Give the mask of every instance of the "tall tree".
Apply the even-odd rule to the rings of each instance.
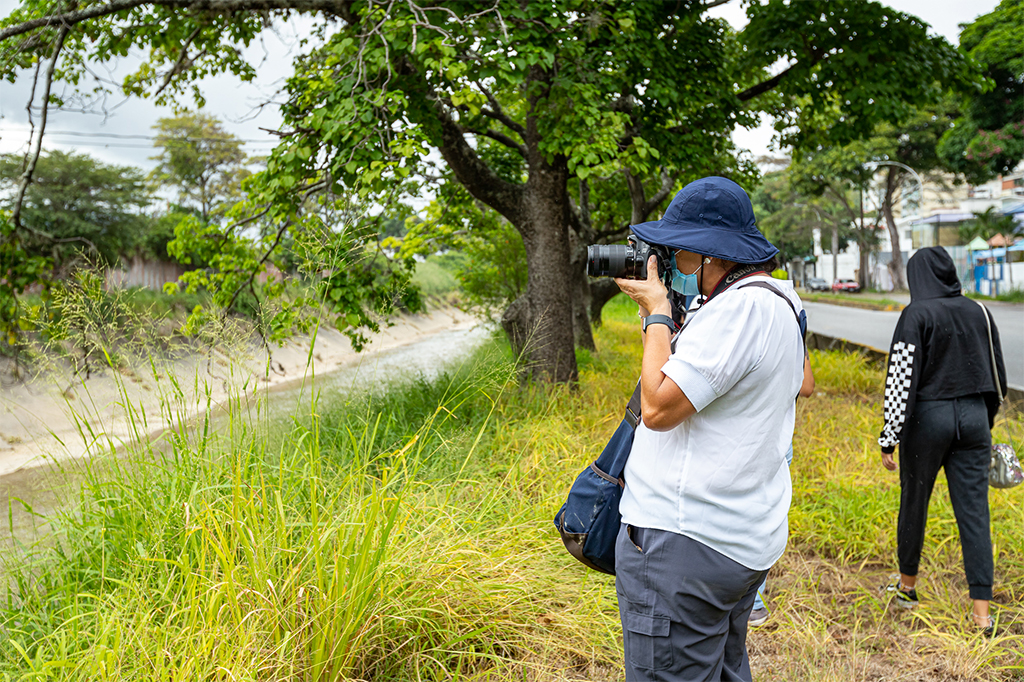
[[[22,66],[35,59],[56,61],[64,48],[69,51],[59,75],[73,79],[87,60],[145,46],[152,49],[142,68],[160,97],[185,87],[197,73],[242,69],[231,41],[246,42],[262,29],[267,12],[290,9],[324,16],[313,37],[311,52],[296,60],[296,74],[287,83],[282,142],[248,186],[254,209],[283,225],[300,209],[310,185],[353,189],[367,197],[421,170],[432,150],[440,154],[454,177],[474,198],[501,214],[522,235],[529,270],[526,291],[505,316],[509,326],[531,340],[528,363],[534,375],[554,381],[575,381],[574,330],[563,320],[574,296],[565,287],[573,278],[572,227],[582,218],[568,187],[614,165],[642,179],[704,170],[727,149],[733,127],[754,124],[760,111],[775,115],[783,142],[806,146],[826,141],[841,143],[868,134],[879,120],[901,120],[912,103],[926,99],[950,82],[968,78],[963,58],[915,17],[864,0],[763,0],[747,5],[749,24],[738,34],[706,11],[724,0],[685,3],[558,0],[543,3],[500,0],[488,7],[466,0],[426,8],[411,1],[382,3],[336,0],[127,0],[57,11],[45,0],[28,0],[3,23],[0,40]],[[502,178],[477,150],[484,137],[520,155],[525,175],[515,183]]]
[[[971,183],[982,183],[998,175],[1012,172],[1024,158],[1024,50],[1021,45],[1024,34],[1024,0],[1001,0],[996,9],[968,24],[961,25],[960,48],[979,64],[988,82],[986,87],[976,87],[964,97],[962,115],[942,139],[939,152],[951,169],[966,176]]]
[[[801,194],[792,184],[789,169],[767,173],[751,197],[758,225],[771,242],[780,249],[780,262],[787,263],[795,259],[814,256],[814,229],[820,230],[823,250],[831,250],[831,239],[826,243],[825,239],[834,234],[837,242],[837,252],[840,240],[843,248],[850,233],[849,219],[841,205],[828,197]]]
[[[867,221],[864,199],[866,192],[870,196],[870,183],[876,168],[869,162],[865,146],[861,141],[850,145],[823,148],[794,156],[794,162],[790,169],[792,186],[800,194],[821,198],[840,209],[845,216],[845,223],[851,227],[850,232],[858,247],[859,255],[858,279],[862,288],[870,288],[870,256],[879,244],[874,215],[870,225]],[[837,249],[832,248],[833,257]]]
[[[181,113],[174,117],[160,118],[154,128],[157,132],[154,143],[162,152],[153,158],[159,164],[152,172],[152,177],[160,183],[178,190],[180,204],[196,208],[203,220],[207,221],[241,199],[239,188],[241,179],[248,174],[243,165],[246,158],[240,139],[224,130],[216,118],[200,113]]]
[[[948,170],[938,151],[938,146],[944,134],[953,128],[957,110],[949,96],[939,102],[919,109],[903,123],[882,122],[877,128],[874,135],[864,146],[868,159],[875,162],[884,175],[881,208],[888,230],[892,255],[888,267],[894,290],[907,290],[906,274],[899,234],[895,221],[893,208],[899,197],[904,195],[907,184],[911,184],[916,191],[922,191],[917,179],[928,174]],[[907,172],[909,168],[918,174],[916,178]]]
[[[52,150],[41,155],[36,169],[35,180],[27,189],[22,208],[22,219],[27,228],[23,246],[27,252],[48,259],[57,275],[65,273],[83,256],[109,264],[138,248],[153,222],[142,210],[153,200],[141,170],[133,167],[107,165],[85,154]],[[0,189],[10,190],[16,187],[24,170],[23,157],[9,154],[0,156]],[[0,205],[10,210],[11,199],[5,199]]]

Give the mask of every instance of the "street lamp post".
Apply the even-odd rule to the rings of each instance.
[[[832,276],[833,282],[837,277],[837,261],[838,239],[838,226],[833,222],[831,246],[832,258]],[[815,206],[802,203],[797,203],[792,205],[798,207],[811,208],[817,214],[820,224],[824,226],[825,221],[819,209]],[[820,239],[820,228],[819,230],[819,241]]]
[[[892,166],[900,168],[910,173],[914,178],[918,185],[920,195],[923,200],[923,182],[920,176],[914,169],[903,163],[892,161],[873,161],[865,163],[865,166],[877,167],[882,166]]]
[[[871,161],[866,163],[864,167],[870,167],[876,169],[881,166],[890,166],[899,168],[910,173],[914,178],[918,185],[920,199],[923,200],[923,182],[920,176],[914,169],[903,163],[894,161]],[[899,236],[893,221],[890,231],[890,241],[893,249],[892,260],[898,266],[900,271],[904,269],[899,241]],[[886,209],[887,224],[891,218],[891,207]],[[892,268],[889,273],[892,274]]]

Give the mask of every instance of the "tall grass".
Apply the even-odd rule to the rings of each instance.
[[[583,569],[564,552],[550,521],[575,474],[591,460],[616,425],[638,371],[640,352],[633,306],[615,299],[597,336],[599,352],[580,355],[580,390],[519,385],[507,348],[497,341],[431,381],[414,380],[362,394],[322,395],[285,411],[264,401],[250,411],[240,398],[220,419],[189,419],[183,391],[168,387],[164,409],[177,425],[160,444],[141,439],[134,446],[84,465],[75,497],[48,520],[51,534],[36,542],[21,538],[21,554],[8,558],[6,607],[0,615],[0,678],[11,680],[620,680],[620,635],[612,579]],[[881,468],[873,438],[879,425],[882,371],[850,355],[814,353],[819,392],[798,405],[791,546],[771,576],[771,624],[749,636],[755,675],[758,680],[1010,680],[1020,673],[1024,644],[1024,547],[1021,490],[992,492],[993,526],[998,553],[996,608],[1002,634],[993,641],[978,639],[965,627],[966,599],[952,514],[941,483],[933,501],[921,583],[924,605],[914,616],[893,612],[876,589],[894,564],[898,479]],[[1019,419],[1001,419],[996,438],[1020,443],[1024,427]]]

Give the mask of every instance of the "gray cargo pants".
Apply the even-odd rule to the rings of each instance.
[[[616,542],[616,587],[624,637],[626,681],[687,682],[751,681],[751,673],[745,645],[748,619],[757,589],[768,571],[748,569],[707,546],[680,534],[660,530],[636,528],[622,524]]]

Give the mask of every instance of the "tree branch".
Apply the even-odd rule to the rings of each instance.
[[[705,9],[710,9],[722,5],[726,4],[732,0],[708,0],[705,5]]]
[[[646,220],[650,214],[670,193],[676,179],[676,175],[670,175],[665,167],[661,168],[661,179],[662,183],[658,191],[643,205],[642,214],[642,220]]]
[[[102,17],[147,5],[186,9],[192,12],[228,13],[242,11],[259,11],[290,10],[302,12],[322,11],[340,17],[347,22],[352,23],[358,19],[346,0],[115,0],[107,4],[94,6],[75,11],[55,14],[26,21],[0,30],[0,41],[44,27],[59,25],[68,27],[86,20]]]
[[[204,27],[200,24],[186,39],[181,46],[179,56],[175,63],[166,75],[161,85],[153,95],[154,100],[167,88],[174,76],[182,70],[183,66],[188,58],[188,49],[192,43]]]
[[[34,149],[23,173],[16,193],[12,216],[12,221],[16,230],[21,228],[21,214],[25,195],[28,187],[32,180],[37,163],[41,153],[43,138],[47,121],[49,100],[54,72],[61,49],[70,30],[70,26],[62,25],[58,33],[52,56],[46,70],[42,98],[40,126]]]
[[[800,64],[797,61],[775,76],[751,87],[740,93],[737,97],[740,101],[747,101],[776,87],[783,79],[788,74]],[[820,59],[814,59],[811,65],[817,63]]]
[[[286,231],[292,224],[291,220],[286,220],[282,224],[277,233],[273,243],[250,273],[249,277],[235,290],[229,302],[224,308],[225,312],[230,310],[243,289],[247,287],[251,287],[255,277],[263,266],[269,259],[280,243]]]
[[[521,223],[521,202],[524,191],[523,187],[506,181],[496,174],[468,143],[464,135],[465,129],[451,117],[440,97],[433,91],[421,76],[406,63],[404,75],[419,79],[427,101],[432,108],[441,129],[441,138],[438,149],[457,179],[472,196],[496,210],[516,226]]]
[[[464,126],[464,131],[492,139],[504,145],[517,151],[524,159],[527,158],[527,149],[525,145],[519,143],[507,136],[491,129],[481,130]]]
[[[518,134],[522,137],[525,135],[525,128],[520,124],[506,114],[504,112],[500,104],[489,90],[481,83],[477,81],[476,85],[486,97],[493,110],[481,109],[481,113],[500,122]]]

